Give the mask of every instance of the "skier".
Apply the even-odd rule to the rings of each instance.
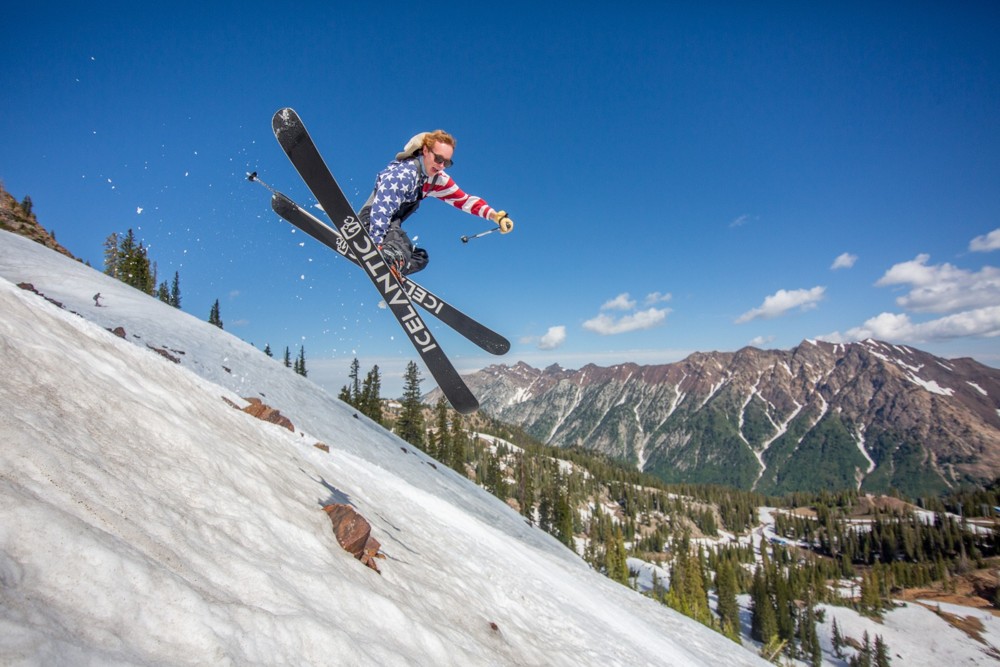
[[[415,248],[401,224],[418,208],[424,197],[435,197],[471,214],[493,221],[504,235],[513,229],[513,222],[504,210],[495,210],[482,199],[465,193],[444,170],[452,166],[455,140],[450,134],[441,130],[419,133],[411,138],[393,162],[378,174],[372,194],[359,213],[359,218],[374,241],[380,245],[384,257],[402,275],[414,273],[423,269],[428,264],[428,253],[422,248]]]

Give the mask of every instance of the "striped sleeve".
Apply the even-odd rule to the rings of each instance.
[[[482,198],[466,193],[460,189],[453,179],[444,172],[440,173],[444,178],[443,182],[429,182],[424,185],[424,197],[435,197],[447,203],[468,213],[488,220],[494,211]]]

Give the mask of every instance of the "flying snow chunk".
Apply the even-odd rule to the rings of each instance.
[[[141,207],[137,207],[136,209],[136,213],[137,215],[142,213],[143,212],[143,208]]]

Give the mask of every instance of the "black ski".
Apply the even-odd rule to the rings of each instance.
[[[478,401],[438,344],[382,256],[378,248],[363,227],[352,207],[325,163],[302,122],[294,110],[286,108],[276,112],[271,122],[274,134],[291,162],[337,228],[349,252],[365,271],[419,354],[440,388],[455,410],[463,414],[470,414],[478,410]]]
[[[475,320],[409,278],[404,278],[401,284],[410,299],[453,329],[484,350],[495,355],[504,355],[510,350],[510,343],[506,338]],[[274,211],[285,220],[351,261],[358,264],[340,233],[316,217],[282,193],[272,189],[272,197],[271,204]]]

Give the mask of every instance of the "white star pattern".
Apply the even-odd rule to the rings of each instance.
[[[417,201],[419,192],[426,179],[418,165],[418,160],[411,159],[400,162],[393,162],[379,174],[376,183],[376,201],[386,205],[373,208],[370,225],[370,235],[377,243],[381,243],[389,228],[392,217],[403,203]]]

